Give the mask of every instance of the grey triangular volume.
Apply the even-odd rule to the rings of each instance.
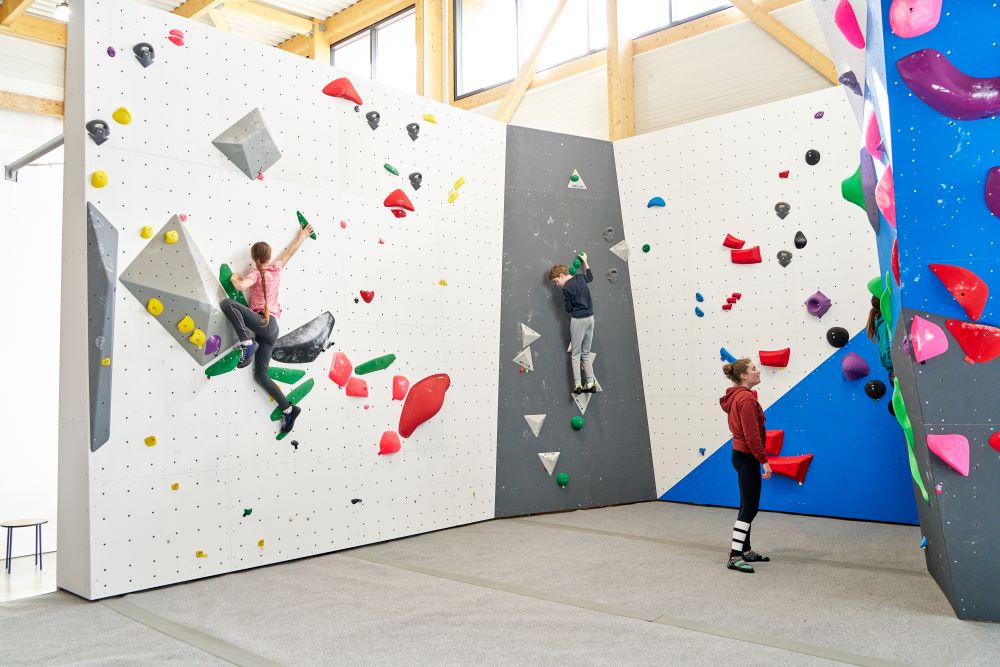
[[[533,363],[530,346],[522,350],[513,360],[516,363],[526,370],[529,371],[533,371]]]
[[[573,395],[573,399],[581,413],[581,414],[585,414],[588,405],[592,394],[585,392]]]
[[[560,452],[545,452],[541,453],[537,453],[543,465],[550,476],[553,474],[560,454]]]
[[[539,437],[540,431],[547,415],[543,414],[534,414],[532,415],[524,415],[524,418],[528,424],[532,432],[536,438]]]
[[[621,259],[626,262],[628,261],[630,254],[630,250],[629,246],[625,240],[623,240],[608,249]]]
[[[520,325],[522,344],[522,348],[526,348],[531,344],[539,339],[541,335],[526,325],[522,323]]]
[[[251,179],[255,179],[280,159],[281,154],[269,132],[259,109],[256,108],[217,136],[212,142],[223,154]]]
[[[95,206],[87,202],[87,249],[88,337],[90,444],[92,453],[106,443],[110,436],[110,426],[111,394],[114,358],[115,283],[117,272],[118,231],[100,212]],[[108,366],[102,363],[104,359],[110,359]]]

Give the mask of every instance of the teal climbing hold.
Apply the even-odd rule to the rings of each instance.
[[[642,246],[642,250],[645,254],[646,253],[650,252],[651,248],[650,244],[645,244]]]
[[[575,415],[571,420],[571,425],[573,429],[578,431],[582,429],[585,423],[583,417],[579,415]]]
[[[301,228],[305,227],[309,224],[308,222],[301,212],[297,211],[297,217]],[[312,240],[316,240],[317,236],[315,232],[309,235]]]
[[[382,166],[384,166],[385,170],[394,175],[399,175],[399,172],[397,168],[396,168],[392,165],[388,163],[386,163]]]
[[[287,384],[293,384],[299,381],[305,375],[305,371],[300,369],[294,369],[270,366],[268,369],[268,376],[273,380],[279,382],[283,382]]]
[[[355,375],[362,375],[385,369],[392,365],[396,359],[395,354],[388,354],[370,360],[358,365],[354,370]]]
[[[564,488],[568,485],[569,481],[569,475],[564,472],[559,472],[556,477],[556,481],[559,486]]]
[[[315,383],[314,379],[311,378],[304,383],[300,385],[287,394],[286,399],[293,405],[297,405],[299,401],[307,395],[313,388]],[[278,421],[281,416],[281,411],[280,407],[276,407],[271,414],[271,421]]]

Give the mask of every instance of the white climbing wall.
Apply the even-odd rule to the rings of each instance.
[[[631,248],[630,268],[657,491],[660,496],[730,438],[718,400],[730,382],[721,374],[720,347],[759,363],[757,351],[791,347],[791,360],[787,369],[763,368],[760,401],[767,408],[835,351],[824,339],[828,327],[843,326],[852,336],[864,327],[870,305],[866,282],[879,273],[869,224],[856,207],[840,198],[840,181],[857,169],[856,122],[841,89],[831,89],[615,142],[615,151],[626,238]],[[722,243],[728,233],[762,249],[762,264],[735,265]],[[802,303],[818,289],[832,299],[834,305],[821,320],[808,314]],[[783,269],[776,260],[778,250],[791,250],[793,261]],[[803,157],[809,148],[821,152],[820,163],[810,167]],[[728,313],[720,307],[734,291],[743,295]],[[792,209],[783,221],[774,212],[777,202],[787,202]],[[805,249],[797,250],[792,239],[800,229],[808,239]],[[665,198],[666,207],[646,208],[653,195]],[[704,317],[696,317],[695,307],[703,309]],[[699,291],[706,301],[695,301]],[[648,242],[650,253],[640,250]],[[789,178],[778,178],[787,169]]]
[[[342,72],[148,7],[109,0],[75,2],[68,54],[66,184],[63,304],[59,585],[84,597],[98,598],[491,518],[494,504],[505,128],[496,122],[363,80],[353,81],[365,104],[355,113],[353,103],[321,94],[322,87]],[[223,261],[244,272],[251,243],[266,239],[278,254],[297,232],[296,209],[317,229],[281,275],[282,334],[329,310],[336,319],[331,348],[309,365],[274,364],[304,370],[316,383],[292,435],[280,442],[268,416],[274,406],[246,368],[207,380],[203,370],[119,282],[117,290],[110,441],[90,454],[87,422],[85,260],[85,201],[91,201],[119,231],[119,275],[148,243],[138,233],[144,224],[159,230],[174,214],[186,214],[188,234],[216,272]],[[378,456],[382,431],[397,429],[402,404],[391,400],[392,376],[398,372],[414,383],[434,373],[447,373],[452,381],[441,412],[403,442],[401,453]],[[257,107],[283,156],[258,180],[250,180],[212,145],[211,139]],[[355,365],[390,352],[398,359],[388,370],[367,375],[369,398],[349,398],[327,376],[334,351],[344,351]],[[382,203],[396,187],[406,192],[417,210],[398,220]],[[99,147],[85,135],[84,124],[95,117],[110,121],[112,137]],[[156,60],[145,70],[131,53],[137,42],[152,43]],[[91,172],[105,169],[110,181],[102,190],[88,184]],[[117,107],[127,107],[134,120],[125,127],[110,119]],[[378,130],[370,130],[364,115],[374,109],[382,114]],[[177,47],[166,39],[171,28],[183,30],[185,44]],[[448,204],[449,192],[458,178],[466,178],[454,203]],[[372,303],[355,302],[361,289],[376,292]],[[415,191],[406,177],[421,171],[423,186]],[[404,127],[419,122],[419,138],[412,142]],[[382,167],[386,162],[400,170],[396,177]]]

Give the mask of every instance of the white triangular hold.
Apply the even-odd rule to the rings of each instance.
[[[624,240],[610,247],[610,251],[627,263],[630,253],[630,249],[626,241]]]
[[[572,341],[570,341],[567,347],[567,351],[569,354],[572,350]]]
[[[527,371],[533,371],[533,362],[530,347],[526,347],[512,360]]]
[[[526,325],[522,323],[520,325],[521,331],[522,347],[525,348],[540,338],[541,335]]]
[[[550,476],[553,474],[560,452],[545,452],[543,453],[539,453],[538,455],[543,465]]]
[[[545,414],[535,414],[531,415],[523,415],[535,437],[538,437],[546,416]]]
[[[579,394],[573,394],[573,399],[582,414],[585,414],[589,402],[592,395],[588,392],[584,392]]]
[[[574,189],[587,189],[587,188],[578,171],[579,170],[574,169],[567,187]],[[577,177],[575,181],[573,180],[573,176]]]

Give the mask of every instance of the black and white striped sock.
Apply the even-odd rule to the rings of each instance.
[[[731,556],[742,556],[744,552],[748,547],[749,541],[750,523],[737,520],[734,525],[731,548]]]

